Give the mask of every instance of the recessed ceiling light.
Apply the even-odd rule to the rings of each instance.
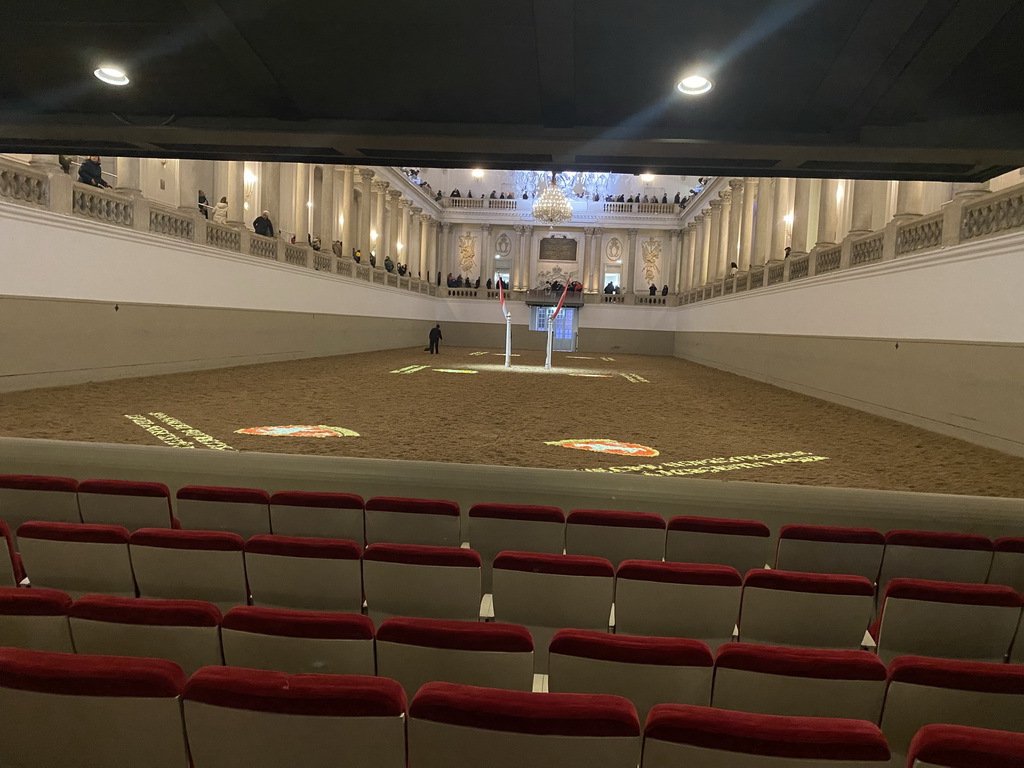
[[[475,178],[482,178],[484,175],[484,171],[481,169],[473,169],[472,172],[472,176]]]
[[[653,174],[647,173],[643,173],[645,174],[641,174],[641,180],[646,183],[649,183],[653,181],[655,177]]]
[[[94,75],[103,82],[111,85],[120,86],[126,85],[130,82],[128,77],[124,71],[119,68],[112,66],[101,66],[94,71]]]
[[[677,90],[686,95],[698,95],[706,93],[712,89],[714,85],[710,79],[701,75],[694,74],[681,79],[676,86]]]

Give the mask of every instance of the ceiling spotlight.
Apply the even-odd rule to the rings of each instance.
[[[473,178],[482,178],[484,175],[484,171],[481,169],[473,169],[471,174]]]
[[[655,177],[653,174],[647,173],[643,173],[640,177],[643,182],[648,183],[652,182]]]
[[[706,93],[711,90],[714,86],[711,80],[701,75],[694,74],[681,79],[676,86],[677,90],[682,93],[688,95],[700,95]]]
[[[130,82],[128,77],[122,69],[111,66],[102,66],[94,70],[95,77],[105,83],[116,86],[122,86],[126,85]]]

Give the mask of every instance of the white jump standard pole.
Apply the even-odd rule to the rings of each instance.
[[[506,341],[505,360],[504,367],[510,368],[512,328],[511,318],[510,314],[506,313]]]
[[[551,369],[553,341],[554,319],[554,315],[549,317],[547,338],[546,357],[544,368],[547,369]]]

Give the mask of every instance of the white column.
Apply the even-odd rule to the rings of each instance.
[[[488,279],[493,279],[494,271],[494,246],[492,232],[492,225],[488,224],[482,224],[480,228],[481,232],[480,245],[481,249],[480,262],[480,271],[479,275],[481,282],[481,286],[485,286]]]
[[[354,169],[350,166],[340,166],[341,179],[339,209],[339,214],[342,220],[341,222],[340,235],[342,243],[342,251],[351,253],[351,249],[355,244],[353,236],[353,224],[354,196],[353,192],[354,182]]]
[[[636,268],[636,255],[637,237],[639,230],[635,228],[627,229],[628,243],[626,266],[624,278],[626,278],[623,292],[628,295],[635,293],[634,285]]]
[[[515,225],[514,230],[517,236],[514,241],[513,248],[512,268],[510,272],[510,289],[517,290],[521,289],[522,262],[525,249],[525,240],[527,227],[523,225]]]
[[[29,165],[38,167],[59,168],[59,155],[32,154],[30,157]]]
[[[882,186],[878,182],[871,180],[855,180],[853,184],[851,235],[859,235],[866,234],[872,231],[873,215],[876,198]]]
[[[395,189],[391,189],[388,193],[389,200],[390,222],[388,245],[388,249],[385,255],[390,255],[393,262],[397,265],[399,258],[399,251],[396,246],[400,239],[402,214],[401,204],[402,194],[400,190]]]
[[[774,215],[775,189],[778,180],[773,178],[761,178],[758,188],[757,207],[753,248],[752,263],[760,265],[766,263],[770,256],[772,231],[772,224]]]
[[[603,236],[603,228],[595,226],[594,231],[595,240],[593,242],[593,257],[591,267],[591,287],[589,290],[594,293],[599,293],[603,291],[603,269],[604,259]]]
[[[743,178],[743,199],[737,262],[740,271],[747,271],[750,267],[753,249],[754,231],[754,220],[755,204],[757,199],[759,179],[755,178]]]
[[[412,204],[412,200],[404,197],[399,200],[400,212],[400,224],[396,241],[401,243],[402,248],[397,250],[395,259],[396,263],[400,263],[408,265],[412,256],[413,252],[411,248],[412,236],[411,212]]]
[[[802,255],[808,252],[808,232],[810,212],[812,179],[806,178],[797,178],[795,184],[795,190],[791,245],[792,251],[791,255]],[[823,181],[821,188],[821,201],[823,204],[826,194],[826,189]],[[831,193],[833,204],[835,203],[835,189]]]
[[[707,269],[706,282],[712,282],[723,277],[719,272],[720,266],[718,256],[720,248],[722,199],[710,200],[708,213],[709,223],[708,243],[706,248],[707,254]]]
[[[417,206],[411,209],[412,216],[410,224],[412,234],[408,262],[410,276],[424,280],[427,273],[427,259],[426,255],[427,241],[427,216],[423,213],[423,209]]]
[[[228,175],[227,180],[228,218],[226,222],[230,225],[244,225],[245,212],[243,207],[244,201],[244,161],[228,161],[227,168]]]
[[[378,180],[373,182],[374,195],[373,222],[371,236],[374,231],[376,235],[371,249],[376,253],[377,268],[383,268],[383,244],[387,241],[384,239],[386,204],[386,192],[390,185],[387,181]]]
[[[729,234],[729,227],[732,216],[732,197],[731,190],[723,190],[720,194],[722,205],[720,216],[720,234],[718,242],[717,265],[716,272],[719,280],[729,275],[729,266],[732,259],[728,250]]]
[[[426,256],[426,270],[423,278],[432,284],[436,284],[437,280],[437,272],[439,271],[437,257],[438,229],[438,223],[428,216],[426,221],[427,227]]]
[[[263,210],[267,210],[274,227],[276,236],[280,223],[281,212],[280,164],[275,162],[263,162],[260,166],[260,177],[258,181],[260,188],[260,198],[262,202],[261,206]],[[252,212],[254,218],[261,214],[261,210]],[[179,174],[180,172],[180,163],[183,161],[179,161]]]
[[[731,274],[731,263],[739,263],[739,246],[743,215],[745,211],[744,188],[744,179],[730,179],[729,185],[732,193],[732,199],[729,220],[728,237],[727,242],[726,275]]]
[[[460,264],[458,252],[458,244],[459,230],[455,224],[448,225],[448,236],[446,246],[446,262],[448,266],[447,271],[452,273],[453,277],[457,277],[460,273]]]
[[[820,187],[818,222],[817,241],[815,247],[827,247],[836,243],[838,235],[838,205],[837,201],[838,179],[822,179]]]
[[[321,240],[321,246],[323,250],[330,251],[335,238],[335,234],[337,227],[337,218],[335,202],[335,175],[334,166],[324,164],[322,171],[321,198],[319,202],[320,209],[318,218],[319,230],[317,234]]]
[[[197,177],[198,161],[189,159],[180,159],[178,163],[178,206],[180,210],[192,213],[199,213],[198,204],[198,182]],[[216,202],[212,199],[212,193],[208,193],[208,198],[211,205]],[[205,233],[202,238],[205,242]]]
[[[591,290],[594,257],[593,250],[593,241],[594,227],[584,227],[583,269],[580,282],[583,283],[585,292]]]
[[[662,286],[668,286],[670,294],[677,292],[676,287],[676,280],[679,273],[679,266],[680,240],[681,230],[669,230],[669,246],[662,277],[664,281]]]
[[[118,157],[117,170],[118,169],[116,190],[122,192],[133,194],[141,194],[141,160],[138,158]]]
[[[310,168],[307,164],[299,163],[295,165],[294,210],[295,232],[296,243],[306,243],[309,232],[309,208],[307,204],[310,198],[309,189]]]
[[[924,181],[900,181],[898,184],[896,210],[894,219],[898,220],[912,218],[922,215],[923,207]]]
[[[972,198],[982,196],[990,192],[990,186],[989,182],[974,183],[958,182],[952,185],[953,198]]]
[[[526,226],[526,249],[522,255],[521,274],[521,290],[528,290],[533,280],[533,255],[536,249],[535,244],[538,233],[537,227],[533,226]]]
[[[359,168],[361,191],[360,221],[358,227],[357,237],[352,245],[362,252],[361,264],[368,264],[371,245],[371,239],[370,234],[372,226],[371,212],[373,191],[372,182],[374,175],[374,170],[366,168]]]
[[[790,196],[791,180],[787,178],[780,178],[776,180],[773,211],[773,218],[771,224],[771,243],[769,253],[769,259],[780,260],[784,258],[784,250],[787,245],[787,232],[788,226],[785,219],[791,212]]]
[[[683,278],[683,284],[684,290],[689,290],[695,287],[694,273],[695,269],[695,256],[697,236],[697,226],[696,222],[692,221],[687,224],[686,235],[685,260],[685,268]]]
[[[703,212],[694,217],[692,222],[695,228],[694,233],[694,253],[692,261],[692,287],[697,288],[703,286],[705,272],[702,262],[704,255],[705,225],[706,218]]]

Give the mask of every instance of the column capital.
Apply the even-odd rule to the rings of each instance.
[[[412,215],[421,215],[423,211],[422,207],[410,205],[410,211]]]
[[[514,231],[520,235],[524,234],[526,230],[526,226],[517,224],[513,226]]]
[[[639,228],[630,228],[626,230],[629,237],[633,237],[637,236],[639,232]]]
[[[482,232],[486,234],[490,232],[492,228],[492,225],[488,223],[480,224],[480,228]]]
[[[533,235],[536,228],[535,226],[531,225],[526,225],[525,227],[525,231],[528,236],[532,236]]]
[[[453,223],[449,222],[440,222],[439,225],[442,231],[447,233],[454,227]]]
[[[402,198],[402,192],[397,189],[391,189],[387,191],[388,197],[393,201],[400,201]]]
[[[692,221],[691,221],[686,225],[686,229],[690,231],[693,231],[697,229],[698,225],[696,219]]]
[[[598,226],[593,228],[594,232],[595,235],[599,236],[603,235],[604,230],[603,228]]]
[[[410,199],[404,197],[399,200],[399,204],[404,208],[412,209],[413,201]]]
[[[373,170],[368,168],[359,168],[358,170],[361,177],[364,181],[368,181],[374,178],[375,174]]]
[[[390,182],[383,180],[377,180],[373,182],[373,186],[376,192],[383,194],[387,191],[390,186]]]
[[[589,237],[593,235],[595,231],[595,227],[584,227],[584,231],[585,235]]]
[[[723,203],[723,199],[714,199],[709,202],[709,207],[712,213],[722,208]]]
[[[706,215],[703,211],[695,216],[691,224],[691,225],[696,227],[702,223],[706,219]]]
[[[670,236],[678,238],[684,234],[684,229],[674,229],[670,231]]]
[[[731,189],[729,189],[720,191],[719,195],[719,199],[723,202],[727,202],[731,201],[732,193]]]
[[[732,178],[728,184],[731,190],[737,190],[741,188],[747,180],[738,178]]]

